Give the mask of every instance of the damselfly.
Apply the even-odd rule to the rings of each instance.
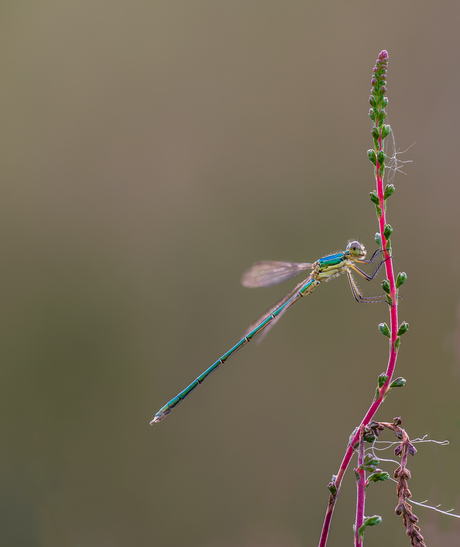
[[[373,263],[382,250],[376,250],[370,260],[365,260],[366,251],[363,245],[357,241],[352,241],[347,246],[345,251],[325,256],[312,263],[299,263],[268,261],[257,262],[242,275],[242,284],[246,287],[267,287],[291,278],[311,268],[311,274],[288,294],[257,319],[247,330],[244,337],[232,348],[199,376],[187,387],[157,412],[151,424],[161,421],[197,387],[203,383],[210,374],[216,370],[230,358],[236,352],[264,330],[265,335],[286,311],[291,306],[299,299],[309,294],[322,283],[340,275],[346,273],[349,281],[352,293],[357,302],[387,302],[386,296],[365,297],[361,294],[352,275],[352,270],[367,280],[372,280],[377,274],[385,261],[381,261],[372,275],[368,275],[358,267],[355,263],[368,264]]]

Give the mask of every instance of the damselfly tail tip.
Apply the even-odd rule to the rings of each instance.
[[[161,421],[164,417],[164,415],[155,415],[154,419],[150,422],[150,425],[152,425]]]

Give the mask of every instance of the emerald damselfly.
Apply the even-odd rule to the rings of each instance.
[[[265,335],[286,311],[291,306],[299,299],[311,293],[322,283],[340,275],[346,272],[352,293],[357,302],[387,302],[386,296],[363,297],[352,275],[352,270],[370,282],[376,275],[386,260],[381,261],[373,274],[369,275],[359,268],[357,264],[372,264],[383,250],[377,249],[369,260],[365,260],[366,254],[365,247],[357,241],[350,241],[344,251],[323,257],[312,263],[300,263],[267,261],[257,262],[242,275],[242,284],[246,287],[268,287],[294,277],[307,270],[311,269],[310,275],[290,292],[255,321],[247,330],[244,336],[240,341],[200,375],[187,387],[157,412],[151,424],[162,421],[167,415],[193,391],[206,380],[208,376],[222,365],[234,354],[264,330]]]

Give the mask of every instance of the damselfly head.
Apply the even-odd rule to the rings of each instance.
[[[366,255],[366,251],[364,245],[363,245],[357,241],[350,241],[347,246],[346,251],[350,256],[351,258],[358,259],[363,259]]]

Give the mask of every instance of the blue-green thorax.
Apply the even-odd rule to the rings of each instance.
[[[347,265],[354,261],[364,260],[366,253],[364,246],[357,241],[352,241],[347,246],[346,250],[342,252],[329,255],[319,259],[313,265],[312,277],[319,281],[326,281],[347,271]]]

